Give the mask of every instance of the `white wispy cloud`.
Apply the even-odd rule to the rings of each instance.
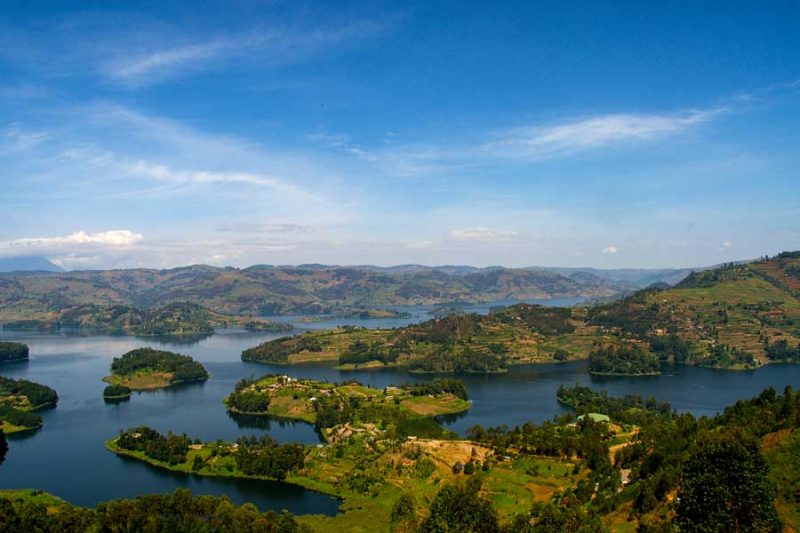
[[[473,133],[474,142],[467,143],[455,136],[451,141],[405,144],[394,142],[373,147],[352,140],[346,135],[317,135],[314,139],[327,146],[352,155],[377,166],[388,175],[399,177],[414,177],[436,175],[448,172],[467,171],[502,164],[516,164],[571,157],[601,150],[618,150],[645,143],[675,137],[709,122],[729,111],[730,107],[716,107],[704,110],[691,110],[659,114],[603,114],[587,117],[566,117],[556,123],[545,123]]]
[[[16,150],[25,150],[36,146],[50,138],[50,134],[45,131],[36,131],[25,129],[19,124],[11,124],[4,130],[0,130],[0,137],[4,140],[3,144],[8,148]]]
[[[383,25],[375,21],[357,21],[332,29],[318,30],[277,29],[242,31],[232,35],[224,35],[203,40],[157,46],[143,52],[135,52],[122,46],[112,58],[102,63],[100,70],[103,75],[117,81],[136,86],[149,85],[171,77],[193,71],[203,70],[220,63],[237,60],[247,60],[266,67],[295,63],[323,53],[329,53],[337,47],[346,45],[379,32]]]
[[[709,121],[716,116],[726,111],[725,107],[706,110],[689,111],[673,114],[610,114],[565,121],[561,123],[550,125],[537,125],[515,128],[499,132],[496,139],[481,146],[480,150],[492,156],[506,158],[527,158],[550,157],[590,149],[613,146],[624,146],[638,142],[652,140],[679,133]]]
[[[608,246],[607,246],[602,249],[602,253],[607,254],[616,254],[619,252],[619,248],[615,245],[610,245]]]
[[[112,61],[105,65],[105,74],[113,78],[122,79],[130,79],[148,75],[155,71],[172,69],[191,64],[198,64],[214,58],[233,46],[231,42],[217,42],[193,44],[168,49],[157,50],[147,54],[131,58],[124,59],[120,58]]]
[[[720,252],[724,252],[726,251],[734,245],[731,241],[723,241],[717,251]]]
[[[486,242],[497,241],[505,241],[510,239],[517,235],[517,232],[512,230],[498,230],[485,227],[475,227],[477,228],[457,229],[451,230],[448,235],[455,240],[464,241],[482,241]]]

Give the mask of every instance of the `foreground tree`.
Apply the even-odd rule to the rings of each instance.
[[[490,501],[478,495],[481,485],[479,478],[471,477],[464,486],[450,485],[446,486],[440,490],[431,505],[431,514],[421,527],[421,531],[425,533],[448,533],[452,532],[491,533],[499,531],[498,516]]]
[[[746,531],[769,532],[779,532],[780,526],[774,504],[776,490],[774,484],[768,479],[769,468],[761,454],[757,441],[728,434],[698,439],[698,444],[684,467],[677,518],[677,522],[682,531],[714,532],[719,531],[742,532]]]

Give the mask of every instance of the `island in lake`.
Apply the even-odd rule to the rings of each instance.
[[[29,360],[29,348],[26,344],[15,342],[0,342],[0,363],[22,361]]]
[[[205,368],[190,356],[148,348],[139,348],[126,353],[119,357],[113,359],[111,366],[111,374],[103,379],[112,385],[122,386],[132,390],[142,390],[163,388],[186,382],[201,381],[208,379],[209,375]]]
[[[19,432],[39,428],[43,423],[41,417],[33,412],[55,406],[58,401],[58,396],[55,390],[47,386],[25,380],[16,380],[0,376],[0,428],[6,434]]]
[[[336,384],[307,379],[299,379],[283,375],[269,375],[258,379],[243,379],[237,383],[234,391],[224,401],[228,410],[236,414],[262,415],[299,420],[317,425],[327,439],[337,438],[334,427],[347,423],[349,431],[370,423],[372,433],[384,431],[387,424],[419,418],[426,419],[437,416],[462,412],[470,408],[466,388],[459,379],[437,379],[425,383],[386,387],[382,390],[366,386],[354,381]]]
[[[122,400],[130,398],[132,391],[129,387],[121,385],[113,384],[105,387],[103,393],[103,398],[106,400],[113,401]]]

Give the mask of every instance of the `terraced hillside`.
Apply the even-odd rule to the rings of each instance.
[[[453,315],[393,330],[371,330],[349,327],[274,340],[245,351],[241,356],[247,360],[283,364],[323,361],[337,363],[343,368],[382,366],[406,366],[417,372],[503,372],[509,364],[560,361],[588,357],[595,372],[640,375],[657,373],[658,361],[723,368],[753,368],[769,362],[800,362],[800,301],[792,288],[798,284],[799,253],[784,253],[777,257],[739,265],[731,264],[691,275],[674,288],[641,290],[616,302],[595,307],[566,309],[519,304],[486,315]]]
[[[791,288],[800,284],[800,254],[793,252],[750,263],[738,265],[730,264],[717,269],[692,274],[674,288],[666,290],[641,291],[617,303],[591,309],[590,322],[623,339],[649,343],[652,350],[680,362],[718,367],[748,368],[769,362],[800,362],[800,300]]]
[[[475,314],[457,315],[440,318],[398,329],[366,329],[347,326],[327,331],[319,331],[273,340],[243,352],[242,358],[251,361],[284,364],[322,361],[335,363],[346,369],[381,366],[405,366],[415,372],[503,372],[509,364],[585,358],[604,334],[586,321],[586,309],[557,308],[526,304],[518,304],[483,316]]]

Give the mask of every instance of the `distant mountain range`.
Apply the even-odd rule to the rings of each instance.
[[[38,256],[15,256],[13,257],[0,257],[0,272],[31,271],[63,272],[62,268],[56,265],[44,257]]]
[[[292,266],[258,265],[242,269],[198,265],[164,270],[140,269],[57,272],[16,272],[0,274],[0,321],[32,319],[53,319],[55,314],[79,305],[123,305],[141,309],[150,309],[176,302],[189,302],[201,305],[215,312],[236,315],[316,314],[356,308],[372,309],[401,304],[434,304],[457,301],[467,302],[581,297],[590,298],[611,298],[656,283],[673,283],[689,274],[689,269],[629,270],[527,268],[401,265],[393,267],[308,265]]]

